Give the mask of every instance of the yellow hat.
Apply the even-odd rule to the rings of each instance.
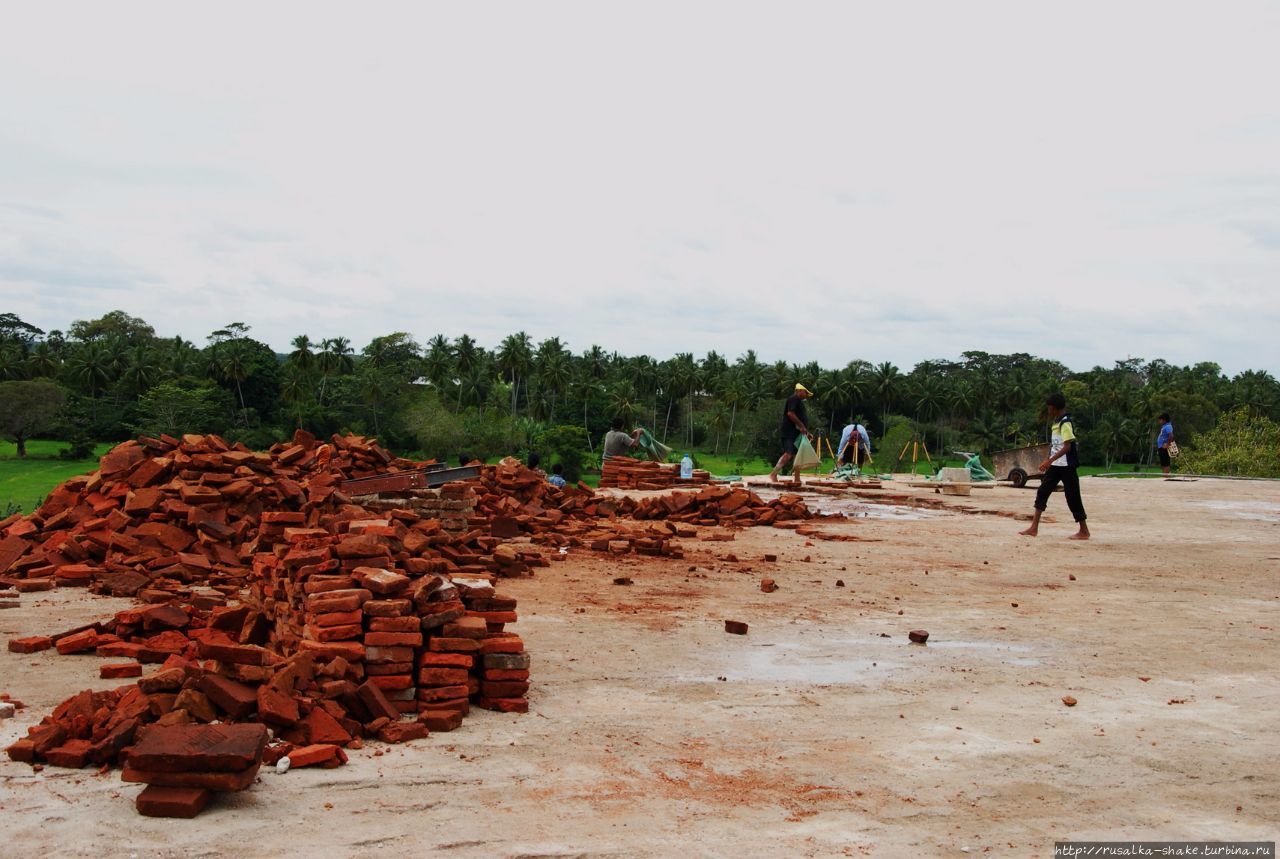
[[[796,392],[800,392],[811,393],[803,384],[797,383],[796,382],[795,389]]]

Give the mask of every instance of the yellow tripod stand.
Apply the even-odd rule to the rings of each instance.
[[[906,455],[908,447],[911,451],[912,474],[916,474],[916,467],[919,460],[919,456],[922,452],[924,457],[930,468],[932,467],[932,462],[925,442],[919,434],[915,432],[910,440],[905,443],[895,464],[895,471],[902,462]]]

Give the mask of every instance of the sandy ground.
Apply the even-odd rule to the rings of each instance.
[[[686,541],[686,560],[610,559],[584,552],[503,588],[520,599],[522,632],[535,661],[532,712],[524,717],[477,712],[457,731],[398,747],[369,744],[341,769],[264,774],[250,792],[221,798],[194,822],[140,818],[131,803],[140,788],[110,774],[0,763],[0,829],[21,854],[116,856],[381,856],[431,852],[452,856],[1050,855],[1054,839],[1276,839],[1280,831],[1280,646],[1280,484],[1216,481],[1177,482],[1091,479],[1083,484],[1096,539],[1075,544],[1061,494],[1054,498],[1038,539],[1015,536],[1023,521],[962,511],[1029,511],[1033,493],[1001,487],[916,515],[824,497],[820,502],[858,515],[849,521],[822,523],[822,532],[861,539],[835,542],[768,528],[739,532],[733,542]],[[97,657],[22,656],[0,652],[0,687],[31,705],[0,728],[5,745],[66,695],[97,687]],[[0,612],[0,637],[51,632],[112,612],[126,603],[69,590],[27,597],[22,608]],[[746,637],[725,634],[726,617],[750,623]],[[908,644],[907,631],[928,629],[927,646]],[[781,589],[766,595],[757,586],[766,575]]]

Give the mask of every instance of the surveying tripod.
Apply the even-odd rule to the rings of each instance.
[[[907,448],[911,449],[912,474],[916,474],[916,467],[921,453],[923,453],[924,458],[930,467],[932,467],[932,461],[929,454],[926,443],[919,433],[913,433],[911,438],[904,445],[895,464],[895,472],[907,453]]]

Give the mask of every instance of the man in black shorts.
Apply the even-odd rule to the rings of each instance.
[[[802,433],[812,441],[813,435],[807,430],[807,413],[803,401],[812,395],[810,391],[801,384],[797,382],[794,392],[786,401],[780,431],[782,442],[782,453],[770,475],[770,480],[776,482],[780,471],[795,457],[797,440]],[[793,472],[793,483],[800,484],[800,476],[798,472]]]
[[[1167,478],[1170,472],[1171,458],[1170,445],[1174,442],[1173,429],[1170,415],[1166,412],[1158,416],[1160,427],[1159,435],[1157,441],[1157,446],[1159,461],[1163,473]]]

